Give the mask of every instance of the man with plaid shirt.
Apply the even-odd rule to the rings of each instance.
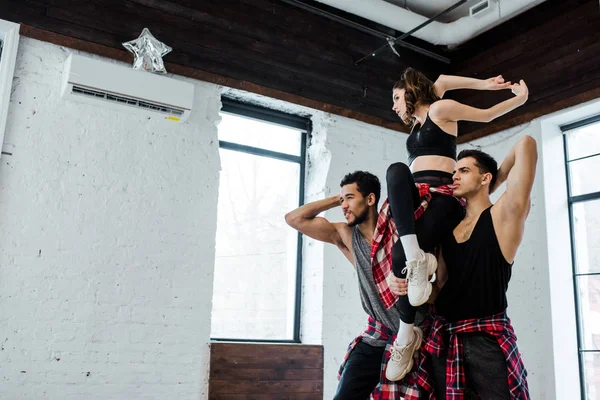
[[[286,222],[296,230],[314,239],[336,245],[354,266],[358,276],[358,283],[362,307],[369,317],[365,331],[351,343],[340,370],[339,383],[334,400],[363,400],[371,398],[379,400],[394,399],[419,399],[419,391],[416,382],[412,381],[405,385],[388,381],[385,376],[386,366],[390,356],[391,346],[398,330],[400,318],[398,307],[386,307],[379,295],[378,288],[373,276],[371,257],[371,251],[378,214],[377,210],[381,189],[379,179],[368,172],[357,171],[345,176],[342,181],[340,194],[304,205],[286,215]],[[340,205],[347,223],[332,223],[317,215]],[[417,313],[417,319],[424,317]],[[403,282],[404,291],[407,285]]]
[[[530,209],[530,195],[536,171],[537,151],[535,139],[525,135],[511,150],[499,169],[491,156],[478,150],[465,150],[459,154],[454,177],[454,195],[466,199],[466,216],[442,245],[442,252],[447,267],[448,279],[436,300],[436,317],[423,349],[431,355],[435,394],[437,399],[464,399],[467,386],[477,392],[481,399],[529,399],[526,372],[516,344],[516,336],[506,313],[507,303],[506,293],[511,275],[513,262],[524,233],[524,224]],[[490,195],[503,181],[507,182],[506,191],[494,205],[490,200]]]

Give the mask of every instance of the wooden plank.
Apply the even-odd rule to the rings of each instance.
[[[162,6],[155,0],[91,0],[87,2],[68,0],[40,0],[45,3],[37,2],[37,10],[13,12],[12,17],[19,16],[21,22],[52,31],[118,49],[123,41],[134,38],[144,26],[149,26],[158,37],[168,43],[182,43],[166,59],[174,64],[208,72],[213,79],[223,82],[222,77],[234,82],[226,86],[247,88],[255,86],[272,90],[281,99],[297,96],[304,100],[294,102],[401,131],[407,131],[391,110],[390,92],[395,77],[387,71],[400,71],[404,65],[393,56],[385,55],[372,62],[354,66],[351,47],[360,39],[367,45],[356,48],[355,56],[362,56],[364,50],[380,44],[378,39],[346,27],[339,24],[292,7],[293,13],[298,17],[292,31],[279,28],[275,25],[257,26],[256,16],[241,11],[264,9],[260,16],[261,20],[282,23],[280,17],[290,6],[277,1],[258,0],[260,7],[251,2],[227,0],[223,3],[214,1],[192,2],[195,8],[181,8],[169,13],[165,5],[178,6],[175,2],[162,2]],[[238,18],[232,22],[203,10]],[[0,0],[0,16],[5,2],[10,6],[9,0]],[[311,48],[305,49],[305,43],[311,35]],[[194,19],[202,15],[206,24]],[[328,50],[336,53],[333,57],[326,56]],[[194,15],[186,16],[184,11],[194,11]],[[128,58],[118,55],[119,59],[130,62]],[[346,47],[336,48],[332,44],[342,44]],[[220,29],[214,29],[216,19]],[[234,7],[239,2],[243,7]],[[326,106],[311,105],[322,103]]]
[[[212,54],[201,59],[192,58],[188,55],[179,53],[170,58],[179,64],[189,65],[197,69],[217,74],[222,74],[234,79],[248,81],[260,85],[268,85],[273,89],[304,97],[310,97],[315,100],[351,110],[353,110],[387,120],[394,124],[397,118],[391,110],[389,97],[384,98],[385,104],[381,105],[373,105],[370,98],[363,98],[360,93],[354,93],[350,91],[345,91],[323,84],[319,86],[307,78],[295,73],[289,74],[279,69],[273,69],[266,65],[255,63],[249,65],[246,60],[223,55],[226,59],[222,61],[217,59],[220,54]],[[329,89],[327,93],[322,91]]]
[[[285,25],[285,21],[280,18],[275,18],[271,12],[255,7],[255,4],[247,4],[241,1],[223,1],[216,5],[208,1],[199,2],[195,1],[189,2],[178,2],[159,0],[129,0],[168,13],[191,18],[196,22],[235,32],[244,32],[250,37],[265,41],[277,41],[290,46],[298,42],[303,43],[303,47],[296,50],[301,51],[307,50],[311,52],[317,52],[331,62],[346,64],[354,62],[348,53],[338,50],[344,47],[342,42],[329,40],[335,36],[325,34],[311,35],[311,25],[308,26],[296,23]],[[357,34],[354,30],[353,36]]]
[[[13,22],[20,23],[26,18],[31,15],[34,16],[43,16],[45,12],[45,5],[37,1],[28,0],[26,1],[16,1],[18,2],[10,1],[11,2],[3,1],[1,4],[0,14],[2,18]]]
[[[186,42],[187,35],[184,31],[175,42],[179,42],[177,51],[166,58],[215,73],[220,73],[240,79],[244,78],[261,85],[268,81],[274,82],[270,86],[276,89],[286,90],[299,95],[303,89],[308,89],[317,96],[316,99],[332,103],[344,107],[365,110],[371,105],[373,110],[367,113],[390,119],[394,117],[391,111],[377,103],[373,104],[372,99],[389,98],[388,89],[385,90],[385,98],[382,90],[371,87],[366,97],[362,97],[363,87],[362,83],[335,77],[324,72],[328,68],[324,66],[318,72],[318,60],[314,61],[312,69],[308,66],[312,63],[307,61],[304,69],[298,66],[298,63],[279,61],[274,57],[265,57],[265,54],[257,54],[251,50],[251,43],[244,45],[234,40],[217,43],[209,37],[204,44],[197,41],[193,44]],[[101,30],[106,18],[112,17],[117,18],[123,16],[110,14],[103,19],[90,17],[68,10],[51,7],[47,10],[49,16],[79,23]],[[118,24],[106,29],[109,33],[125,37],[127,29]],[[85,14],[94,15],[98,10],[93,3]],[[320,88],[328,88],[327,92],[318,93]],[[298,86],[295,90],[291,90],[294,83]],[[212,46],[216,48],[201,47],[204,45]],[[275,84],[276,77],[280,85]],[[221,51],[223,47],[227,52]],[[295,55],[290,53],[290,57]]]
[[[499,73],[515,78],[519,77],[530,76],[537,77],[544,79],[539,70],[541,68],[546,70],[554,69],[553,63],[566,57],[578,54],[582,56],[589,53],[593,54],[588,48],[597,43],[600,33],[600,17],[598,20],[565,33],[557,37],[549,37],[547,41],[535,43],[537,49],[523,50],[520,56],[496,63],[495,65],[486,67],[481,66],[477,73],[480,77],[483,74],[493,76]],[[477,65],[474,60],[472,65]]]
[[[379,86],[386,81],[377,78],[375,74],[366,73],[351,65],[333,67],[321,59],[289,48],[273,46],[265,42],[254,40],[246,35],[238,35],[201,24],[190,24],[188,20],[167,15],[161,22],[161,28],[154,33],[166,42],[177,46],[175,51],[197,56],[198,58],[214,56],[218,59],[230,56],[242,59],[245,66],[252,65],[261,72],[273,71],[273,67],[286,72],[298,74],[298,81],[306,85],[311,84],[314,88],[330,87],[329,93],[337,87],[350,92],[342,92],[346,96],[353,94],[360,96],[365,85],[369,87],[368,96],[361,101],[368,103],[372,97],[379,100],[388,96],[393,83],[388,80],[386,89]],[[120,18],[124,21],[133,18],[135,14],[144,12],[143,7],[136,5],[139,9],[125,11],[116,9],[100,11],[97,4],[91,3],[76,10],[51,7],[48,8],[48,16],[59,19],[76,23],[126,38],[131,28],[124,23],[109,27],[106,21]],[[152,12],[145,12],[144,18],[148,21],[139,21],[140,25],[151,25],[159,16],[152,14],[160,11],[151,9]],[[178,28],[171,30],[164,27],[166,23]],[[261,65],[253,65],[252,60],[261,60]],[[54,0],[54,2],[62,4],[65,0]],[[290,76],[283,76],[283,80],[288,81]],[[192,36],[196,37],[193,42],[188,39]],[[103,18],[98,17],[97,13],[103,13]],[[261,84],[263,80],[254,82]]]
[[[260,382],[221,380],[210,380],[210,391],[211,395],[220,394],[274,394],[297,393],[320,393],[323,389],[323,380],[307,381],[280,381]]]
[[[229,31],[235,31],[252,38],[268,43],[279,43],[295,51],[314,55],[338,65],[351,66],[360,70],[377,80],[390,75],[390,71],[400,71],[410,65],[439,74],[443,65],[436,61],[425,58],[411,51],[400,49],[403,58],[397,58],[391,51],[358,66],[354,66],[353,62],[384,43],[382,39],[376,38],[279,1],[265,0],[249,0],[204,1],[200,2],[192,0],[166,2],[157,0],[130,0],[166,10],[170,5],[159,6],[157,3],[175,4],[191,10],[198,10],[203,15],[208,16],[202,22],[212,26],[218,26]],[[338,63],[328,57],[331,52],[341,53],[347,54]],[[434,46],[418,41],[418,45],[428,47],[432,50]]]
[[[480,35],[462,45],[454,51],[455,58],[454,69],[464,70],[473,62],[478,65],[482,62],[489,61],[492,65],[512,57],[505,55],[512,50],[514,55],[519,55],[517,46],[546,37],[556,31],[561,29],[560,24],[568,25],[568,17],[563,20],[563,16],[573,10],[590,3],[594,3],[594,0],[548,0],[518,16],[507,21],[491,30]],[[557,21],[559,26],[555,26]],[[499,58],[491,58],[497,56]]]
[[[253,368],[257,366],[265,368],[319,369],[323,367],[323,351],[321,346],[295,345],[246,344],[244,343],[211,343],[211,365],[235,365],[236,368]]]
[[[306,36],[306,29],[300,29],[296,32],[290,30],[302,27],[297,22],[286,28],[274,25],[278,20],[254,6],[238,11],[244,4],[237,1],[226,1],[222,4],[214,5],[209,1],[195,2],[195,8],[160,0],[108,0],[82,3],[74,0],[45,0],[50,4],[69,11],[68,21],[72,21],[70,13],[83,16],[102,14],[93,21],[102,26],[110,26],[102,20],[132,20],[151,27],[162,35],[171,35],[175,33],[183,35],[186,42],[198,43],[204,39],[204,45],[209,47],[217,45],[225,38],[237,45],[242,41],[257,42],[283,49],[324,61],[347,67],[349,71],[366,71],[379,64],[372,63],[353,66],[354,58],[348,48],[348,43],[354,43],[358,31],[352,31],[347,41],[334,45],[322,40],[330,35],[325,34]],[[358,54],[363,54],[367,49],[377,45],[377,41],[370,37],[371,44]],[[269,50],[267,55],[277,55],[276,51]],[[119,15],[103,16],[117,11]],[[364,74],[363,78],[373,76],[377,74]],[[88,21],[79,21],[84,25],[89,25]],[[335,57],[330,56],[335,52]]]
[[[518,36],[514,36],[495,46],[490,46],[489,43],[475,55],[455,64],[454,68],[467,75],[487,73],[491,70],[502,71],[506,74],[511,71],[505,66],[518,66],[530,60],[536,60],[545,55],[552,57],[553,51],[565,44],[569,44],[570,39],[584,36],[598,26],[599,18],[598,13],[593,11],[589,4],[582,7],[569,10],[559,17],[545,21]]]
[[[225,0],[221,1],[213,0],[199,2],[195,0],[171,0],[172,2],[189,7],[205,11],[212,15],[226,13],[226,19],[233,21],[240,20],[239,15],[227,14],[238,12],[243,15],[251,17],[254,21],[253,25],[263,25],[275,28],[277,32],[292,32],[305,38],[330,43],[337,48],[346,48],[363,55],[368,53],[385,42],[381,39],[374,37],[315,14],[277,0]],[[414,56],[413,53],[406,57]],[[351,15],[351,19],[356,17]]]
[[[275,352],[280,352],[287,357],[300,357],[306,354],[315,354],[313,355],[323,354],[323,347],[319,345],[289,344],[255,343],[221,342],[213,342],[211,345],[211,353],[218,355],[231,355],[241,351],[248,356],[261,356]]]
[[[278,380],[317,380],[323,378],[323,368],[310,369],[306,368],[296,369],[293,368],[289,369],[265,368],[240,368],[236,365],[215,363],[210,367],[210,379],[223,380],[269,381]]]
[[[323,399],[323,394],[321,390],[320,392],[306,393],[302,393],[268,394],[264,393],[260,394],[227,394],[221,393],[213,394],[209,394],[209,399],[212,400],[312,400]]]
[[[313,399],[322,398],[323,388],[323,346],[238,343],[218,343],[211,343],[209,390],[209,399]]]

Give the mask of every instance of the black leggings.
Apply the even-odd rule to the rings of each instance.
[[[452,183],[452,174],[440,171],[423,171],[411,174],[410,169],[404,163],[395,163],[388,168],[386,177],[389,203],[399,236],[416,234],[421,249],[425,252],[433,253],[447,235],[451,234],[465,214],[463,208],[457,200],[451,196],[438,194],[434,194],[425,213],[418,220],[414,221],[414,212],[421,202],[415,182],[427,183],[435,187]],[[398,240],[392,250],[392,268],[395,275],[400,278],[405,278],[406,274],[402,273],[407,260],[400,240]],[[408,296],[400,296],[397,304],[402,322],[414,324],[416,309],[409,303]]]

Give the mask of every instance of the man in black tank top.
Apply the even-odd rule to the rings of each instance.
[[[454,177],[454,195],[467,199],[466,216],[442,245],[443,255],[448,271],[448,279],[436,300],[437,317],[433,331],[424,346],[433,356],[433,372],[437,398],[460,398],[473,389],[482,399],[529,399],[525,370],[516,345],[516,337],[506,313],[507,303],[506,293],[515,256],[523,236],[524,224],[530,209],[530,195],[535,175],[537,156],[536,141],[527,135],[513,147],[499,169],[493,157],[477,150],[465,150],[459,154]],[[506,191],[494,205],[488,196],[505,181],[507,182]]]

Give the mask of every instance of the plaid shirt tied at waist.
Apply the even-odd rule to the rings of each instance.
[[[373,240],[371,252],[372,266],[373,277],[379,294],[385,308],[388,309],[394,305],[398,298],[389,288],[388,280],[393,276],[392,271],[392,249],[398,238],[395,222],[392,217],[388,199],[386,198],[379,213]],[[417,209],[413,212],[415,220],[421,217],[426,210],[431,200],[434,193],[452,196],[453,192],[452,188],[448,185],[433,187],[428,184],[422,183],[416,183],[421,202]],[[466,203],[464,199],[457,199],[464,207]]]
[[[438,316],[434,320],[428,336],[423,347],[425,352],[439,356],[444,348],[448,347],[448,354],[446,364],[446,399],[461,400],[465,399],[465,380],[462,334],[467,333],[482,332],[490,334],[496,339],[506,358],[507,363],[508,383],[512,399],[519,400],[530,400],[527,381],[527,373],[518,350],[514,330],[505,311],[494,316],[448,323],[442,318]],[[419,369],[419,382],[430,382],[426,369]],[[423,383],[424,388],[429,386]]]

